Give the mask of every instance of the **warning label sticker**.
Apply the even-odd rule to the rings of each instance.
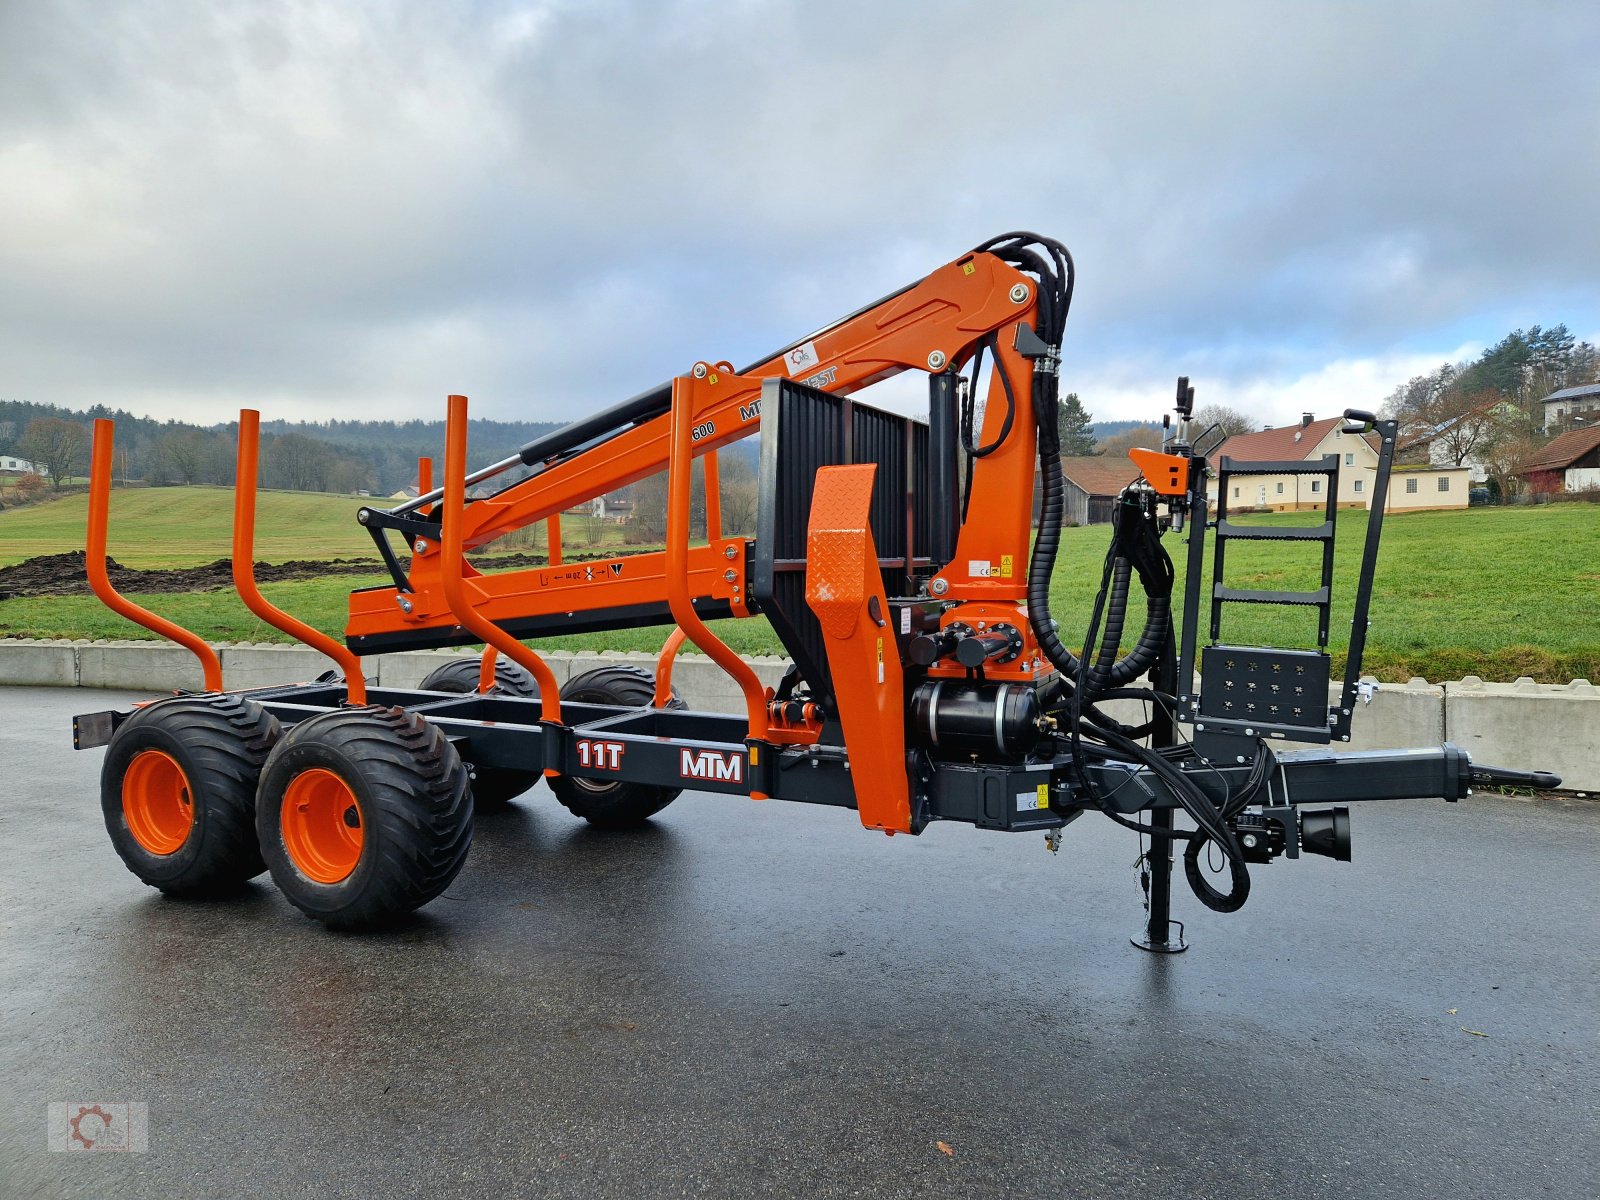
[[[1017,793],[1017,811],[1041,811],[1048,808],[1048,784],[1041,784],[1032,791]]]

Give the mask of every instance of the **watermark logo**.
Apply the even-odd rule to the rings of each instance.
[[[147,1148],[147,1106],[142,1103],[97,1101],[93,1102],[55,1102],[47,1106],[48,1150],[62,1152],[145,1152]]]

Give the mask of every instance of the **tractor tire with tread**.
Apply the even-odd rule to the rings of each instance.
[[[296,908],[333,929],[369,928],[393,921],[435,898],[451,883],[465,861],[472,839],[473,803],[466,767],[442,731],[414,712],[374,706],[321,713],[294,726],[278,743],[263,769],[256,807],[256,824],[263,856],[276,884]]]
[[[255,835],[255,799],[259,775],[282,731],[278,721],[257,704],[238,696],[183,696],[164,699],[138,709],[119,727],[109,744],[101,773],[101,808],[114,847],[129,869],[146,884],[172,896],[198,897],[230,894],[266,869]]]
[[[468,759],[467,764],[471,774],[475,809],[481,812],[502,808],[537,784],[542,772],[499,767],[479,767]],[[419,686],[423,690],[460,694],[477,693],[481,661],[475,657],[459,657],[436,668],[427,675]],[[525,668],[501,656],[496,659],[495,683],[488,694],[536,699],[540,697],[537,682]]]
[[[565,775],[549,779],[550,789],[565,808],[597,828],[619,829],[637,826],[665,808],[680,794],[681,788],[657,786],[627,781],[604,781]],[[655,680],[651,672],[629,665],[613,665],[594,669],[575,676],[561,690],[563,701],[649,708],[654,702]],[[666,707],[680,710],[686,706],[675,690]]]

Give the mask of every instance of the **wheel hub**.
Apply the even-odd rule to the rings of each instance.
[[[150,749],[136,754],[125,771],[122,786],[123,813],[130,833],[138,844],[152,855],[165,856],[176,852],[188,839],[194,823],[194,805],[189,783],[183,770],[174,758],[163,751]]]
[[[360,860],[364,839],[359,804],[353,790],[338,774],[323,768],[311,768],[297,775],[285,790],[281,813],[281,827],[285,848],[293,865],[308,878],[322,884],[336,884],[351,876]]]

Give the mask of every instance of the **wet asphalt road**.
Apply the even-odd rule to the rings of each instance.
[[[1056,860],[1036,838],[938,826],[918,840],[867,834],[848,812],[686,794],[643,833],[600,837],[571,820],[540,787],[511,811],[480,820],[471,860],[453,888],[404,928],[379,936],[335,936],[297,915],[264,880],[235,903],[173,903],[136,882],[108,847],[95,800],[101,753],[70,750],[69,714],[128,702],[115,693],[0,689],[3,1041],[0,1045],[0,1196],[607,1196],[1584,1197],[1600,1196],[1600,803],[1496,799],[1371,805],[1356,811],[1356,863],[1282,862],[1260,871],[1247,909],[1221,918],[1179,894],[1193,950],[1172,960],[1144,956],[1126,943],[1139,918],[1134,836],[1093,817],[1074,824]],[[147,1155],[63,1155],[45,1151],[45,1105],[53,1100],[143,1100],[150,1114]]]

